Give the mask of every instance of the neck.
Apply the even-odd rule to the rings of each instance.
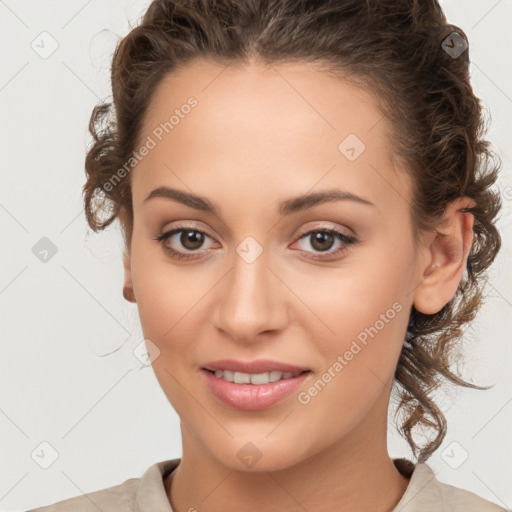
[[[182,424],[183,444],[183,455],[179,466],[165,482],[166,492],[174,512],[185,512],[197,510],[204,512],[234,512],[243,509],[259,509],[271,512],[294,509],[311,512],[338,511],[362,512],[369,510],[380,512],[391,512],[406,490],[409,480],[400,474],[387,452],[386,423],[384,418],[377,432],[375,418],[368,417],[365,424],[360,424],[351,432],[336,443],[295,465],[276,471],[257,472],[233,470],[221,464],[212,456]]]

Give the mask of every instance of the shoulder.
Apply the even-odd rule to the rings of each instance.
[[[167,506],[169,511],[172,512],[165,493],[164,478],[179,464],[180,458],[158,462],[149,467],[142,477],[128,479],[117,485],[60,501],[56,503],[30,510],[26,512],[99,512],[130,512],[147,509],[141,506],[146,504],[146,500],[151,500],[151,505],[158,505]],[[164,507],[158,510],[166,510]]]
[[[118,485],[62,500],[56,503],[30,510],[27,512],[66,512],[70,511],[79,512],[85,512],[102,510],[104,512],[116,510],[120,512],[126,512],[134,510],[132,506],[139,482],[140,478],[131,478]]]
[[[485,499],[470,491],[447,484],[438,480],[434,471],[426,463],[422,463],[415,466],[408,486],[402,498],[393,511],[399,512],[417,512],[425,510],[431,510],[451,512],[502,512],[506,510],[496,504]]]

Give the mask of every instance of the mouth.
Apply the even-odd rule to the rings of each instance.
[[[285,372],[277,370],[256,373],[252,373],[221,369],[214,369],[203,367],[200,372],[204,377],[207,389],[220,403],[231,408],[248,411],[256,411],[270,408],[282,402],[297,392],[314,373],[308,369],[291,372]]]
[[[305,373],[310,373],[310,370],[305,370],[297,372],[283,372],[275,370],[275,371],[259,373],[249,373],[226,370],[213,370],[206,368],[202,368],[216,377],[232,383],[241,384],[263,385],[280,381],[294,378]]]

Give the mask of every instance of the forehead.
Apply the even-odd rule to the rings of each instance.
[[[273,184],[276,193],[283,189],[304,193],[320,180],[327,186],[343,183],[347,188],[372,189],[374,195],[379,193],[379,188],[402,187],[407,185],[389,182],[405,178],[395,174],[389,124],[380,111],[376,99],[370,90],[325,73],[310,63],[293,63],[274,65],[254,63],[236,67],[205,60],[196,60],[166,76],[155,90],[143,121],[140,137],[141,142],[151,137],[155,146],[137,167],[133,175],[134,202],[142,202],[144,193],[163,182],[178,183],[177,176],[181,176],[191,188],[205,189],[204,181],[228,184],[238,180],[239,185],[261,188],[262,183]]]
[[[214,123],[218,135],[234,126],[246,132],[250,129],[261,134],[269,131],[273,137],[280,134],[279,129],[284,128],[296,135],[303,133],[312,138],[320,137],[326,133],[336,137],[342,136],[347,129],[358,133],[362,136],[382,120],[382,115],[378,108],[376,99],[368,88],[355,85],[322,71],[312,63],[300,63],[264,64],[253,62],[242,65],[226,65],[203,59],[197,59],[183,66],[164,77],[156,89],[147,109],[143,126],[144,133],[150,130],[159,122],[166,120],[175,110],[179,110],[186,104],[190,97],[194,97],[198,103],[191,120],[186,123],[192,131],[202,127],[211,128]],[[381,130],[377,130],[372,137],[379,137]]]

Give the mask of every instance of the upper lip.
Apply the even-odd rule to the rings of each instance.
[[[204,369],[215,371],[216,370],[225,370],[244,373],[255,374],[275,371],[279,371],[285,373],[298,373],[309,370],[308,368],[266,359],[262,359],[250,361],[244,361],[232,359],[224,359],[209,362],[203,365]]]

